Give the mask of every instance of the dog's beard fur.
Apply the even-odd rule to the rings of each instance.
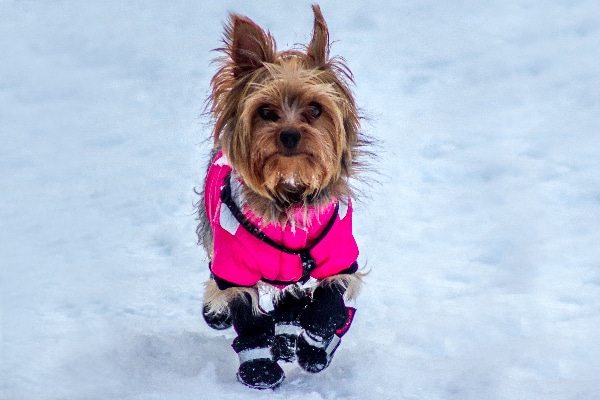
[[[268,222],[289,223],[291,208],[326,205],[333,199],[352,196],[349,180],[356,173],[361,145],[365,142],[359,132],[359,117],[349,85],[352,81],[351,73],[341,58],[329,58],[329,34],[319,8],[314,5],[315,21],[312,39],[305,48],[278,52],[273,38],[248,18],[233,14],[225,29],[224,48],[218,49],[225,54],[216,60],[220,67],[212,80],[212,91],[209,101],[210,110],[215,120],[214,137],[216,150],[222,150],[229,160],[234,171],[244,182],[244,199],[255,215]],[[299,140],[295,147],[285,146],[280,135],[286,131],[298,132]]]

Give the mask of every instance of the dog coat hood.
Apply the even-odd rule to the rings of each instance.
[[[255,216],[243,200],[241,193],[241,183],[232,173],[232,169],[224,155],[220,151],[214,159],[208,171],[204,194],[204,201],[207,214],[213,233],[214,241],[211,271],[217,277],[235,285],[244,286],[253,286],[261,280],[275,283],[281,286],[298,282],[304,277],[307,263],[315,262],[310,269],[310,277],[321,279],[334,275],[346,270],[354,264],[359,254],[357,245],[352,233],[352,207],[350,199],[346,201],[333,200],[330,204],[320,207],[309,207],[308,212],[298,211],[303,215],[304,221],[301,228],[289,223],[284,226],[276,223],[265,223]],[[242,216],[236,215],[236,207]],[[230,196],[231,201],[222,201]],[[237,206],[232,207],[232,200]]]

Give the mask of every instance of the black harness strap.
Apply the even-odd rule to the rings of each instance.
[[[255,237],[278,250],[289,254],[298,255],[302,261],[303,275],[297,282],[278,281],[268,280],[264,278],[262,280],[268,283],[279,285],[286,285],[299,282],[304,283],[310,279],[310,274],[317,266],[315,261],[311,256],[310,252],[318,243],[322,241],[332,228],[338,215],[339,207],[339,203],[336,203],[334,211],[331,217],[322,232],[310,246],[298,250],[290,249],[276,242],[269,237],[251,222],[243,213],[233,199],[231,192],[231,173],[225,177],[224,186],[221,192],[221,200],[228,208],[234,217],[243,228]]]

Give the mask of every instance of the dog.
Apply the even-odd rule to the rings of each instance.
[[[330,363],[343,335],[350,326],[355,310],[345,304],[356,297],[364,274],[358,268],[358,247],[352,233],[352,200],[354,193],[351,183],[364,165],[365,148],[370,143],[360,131],[360,116],[351,90],[352,74],[341,57],[330,57],[329,32],[319,6],[313,5],[314,23],[311,41],[306,45],[279,52],[272,36],[247,17],[231,13],[224,29],[224,47],[216,49],[222,55],[215,60],[218,69],[212,80],[206,107],[214,122],[214,144],[198,209],[199,216],[198,237],[209,258],[210,278],[206,283],[203,317],[213,329],[226,329],[233,325],[237,335],[232,345],[240,360],[237,378],[244,385],[258,389],[276,388],[284,381],[285,374],[278,362],[296,362],[303,370],[314,373],[324,370]]]

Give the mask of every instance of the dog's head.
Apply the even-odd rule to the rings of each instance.
[[[324,19],[318,6],[314,6],[314,28],[309,44],[298,49],[278,51],[273,37],[248,18],[233,14],[225,28],[224,48],[218,49],[225,54],[216,60],[220,65],[213,79],[209,106],[215,120],[214,136],[215,146],[223,151],[237,175],[242,179],[255,202],[272,203],[279,209],[295,205],[319,205],[331,198],[350,194],[348,179],[353,175],[358,141],[359,117],[349,85],[352,81],[351,73],[340,58],[330,58],[329,33]]]

